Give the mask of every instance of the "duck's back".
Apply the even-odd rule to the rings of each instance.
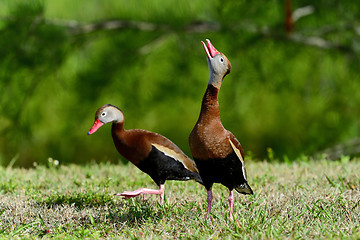
[[[167,180],[187,180],[194,179],[199,182],[202,182],[197,169],[195,162],[188,157],[171,141],[165,137],[159,134],[143,130],[138,129],[117,131],[113,129],[112,133],[114,142],[115,145],[120,154],[130,161],[141,170],[149,175],[158,185],[162,184]]]

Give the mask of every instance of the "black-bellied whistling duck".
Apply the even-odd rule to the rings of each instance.
[[[101,107],[96,111],[94,123],[88,134],[91,134],[98,130],[102,125],[112,122],[112,137],[116,148],[121,155],[131,162],[141,170],[149,175],[160,188],[157,190],[143,188],[133,191],[126,191],[117,195],[126,198],[130,198],[146,194],[155,194],[160,195],[160,203],[163,204],[164,194],[164,184],[166,180],[180,180],[184,181],[192,179],[202,183],[201,177],[199,175],[195,162],[185,155],[179,147],[165,137],[159,134],[139,129],[127,130],[124,129],[124,116],[121,110],[115,106],[108,104]]]
[[[243,194],[254,194],[247,182],[243,149],[240,143],[232,133],[224,128],[220,119],[218,97],[218,93],[224,77],[230,72],[231,64],[225,55],[216,50],[209,40],[206,40],[207,44],[202,42],[206,52],[209,70],[209,80],[207,88],[203,98],[199,118],[189,137],[189,142],[190,148],[204,185],[207,191],[207,200],[208,204],[207,213],[207,218],[211,219],[210,215],[212,200],[212,187],[213,183],[221,183],[229,189],[230,220],[232,221],[233,204],[234,200],[233,189]]]

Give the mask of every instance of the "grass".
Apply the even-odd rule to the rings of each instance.
[[[195,182],[180,182],[170,181],[166,183],[165,196],[165,205],[158,205],[158,196],[150,196],[144,201],[140,198],[125,200],[113,196],[114,193],[146,186],[152,188],[156,187],[147,175],[143,174],[132,165],[92,164],[85,166],[70,165],[66,166],[38,166],[32,169],[0,168],[0,237],[5,238],[60,238],[64,239],[83,238],[171,239],[175,238],[196,239],[212,239],[235,238],[249,239],[280,238],[310,239],[315,238],[360,238],[360,161],[344,159],[338,162],[318,161],[300,161],[292,163],[266,162],[247,162],[249,182],[255,191],[255,196],[245,196],[235,193],[234,216],[236,221],[228,222],[228,193],[224,186],[214,185],[213,223],[205,220],[206,202],[206,190]]]

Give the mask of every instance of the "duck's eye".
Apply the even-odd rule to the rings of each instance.
[[[221,57],[219,60],[222,64],[224,62],[224,58]]]
[[[103,117],[107,116],[106,115],[106,112],[102,112],[101,115]]]

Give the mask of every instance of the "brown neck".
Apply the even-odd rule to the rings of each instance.
[[[113,140],[117,148],[118,148],[118,144],[123,144],[122,142],[125,131],[124,128],[124,123],[119,123],[113,122],[112,125],[112,132],[111,130]]]
[[[118,122],[120,123],[113,122],[112,125],[112,130],[115,131],[121,132],[124,131],[124,122]]]
[[[202,100],[201,112],[200,113],[200,118],[204,116],[211,116],[212,118],[217,117],[219,117],[220,119],[219,110],[218,95],[219,89],[213,85],[212,84],[208,84],[206,91]]]
[[[146,155],[144,153],[143,155],[138,153],[136,147],[134,148],[137,144],[131,136],[131,130],[125,130],[124,127],[124,123],[115,123],[115,121],[112,125],[112,137],[116,148],[121,155],[131,162],[136,165],[142,160],[140,159],[144,159]]]

